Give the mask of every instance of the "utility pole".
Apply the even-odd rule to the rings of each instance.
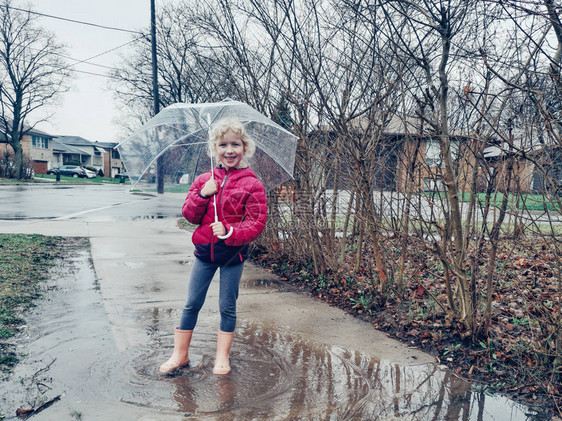
[[[156,23],[155,0],[151,0],[151,39],[152,61],[153,97],[153,114],[155,115],[159,113],[160,104],[158,87],[157,60],[156,35]],[[164,194],[164,184],[163,157],[161,156],[157,158],[156,168],[157,188],[158,194]]]

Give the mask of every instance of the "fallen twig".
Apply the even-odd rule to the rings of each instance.
[[[25,419],[46,409],[52,405],[52,404],[61,399],[61,395],[57,395],[57,396],[45,402],[35,409],[33,408],[18,408],[16,411],[16,415],[21,418]]]

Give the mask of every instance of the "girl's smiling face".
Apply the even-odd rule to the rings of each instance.
[[[242,140],[241,134],[229,130],[223,134],[222,140],[215,144],[215,148],[218,160],[227,170],[239,167],[241,161],[244,156],[245,152],[244,144]]]

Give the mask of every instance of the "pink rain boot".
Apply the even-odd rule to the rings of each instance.
[[[170,359],[159,367],[159,373],[169,373],[176,369],[187,365],[189,361],[188,354],[188,349],[191,341],[193,330],[181,330],[175,327],[174,334],[174,350]]]
[[[218,375],[224,375],[228,374],[231,370],[229,358],[229,353],[230,349],[233,339],[234,332],[224,332],[220,330],[218,331],[216,357],[215,364],[213,371],[213,374]]]

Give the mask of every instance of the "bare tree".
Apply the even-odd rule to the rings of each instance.
[[[69,77],[71,72],[61,57],[65,50],[62,45],[57,43],[53,35],[36,25],[34,14],[13,9],[11,0],[4,0],[0,5],[0,129],[14,151],[14,162],[16,169],[16,178],[24,178],[24,160],[21,142],[22,138],[32,127],[28,119],[34,111],[52,104],[59,94],[67,90]]]
[[[503,80],[517,93],[518,101],[514,118],[520,128],[521,143],[509,145],[510,151],[519,157],[519,161],[524,164],[530,164],[534,169],[533,189],[542,194],[542,203],[544,211],[541,215],[545,223],[540,224],[536,215],[529,212],[525,215],[526,225],[534,234],[537,241],[541,241],[543,249],[555,257],[550,262],[552,270],[558,274],[558,294],[562,289],[562,279],[559,274],[562,263],[560,256],[561,245],[557,221],[562,210],[562,199],[559,193],[562,185],[562,99],[562,16],[559,2],[551,0],[537,0],[523,1],[511,0],[500,4],[512,24],[516,27],[522,43],[530,46],[530,63],[522,69],[524,77],[517,80]],[[542,361],[551,362],[551,381],[553,385],[559,381],[562,370],[562,304],[558,302],[553,312],[542,312],[538,318],[544,335],[536,346],[536,354],[547,357]],[[526,195],[518,195],[523,207],[526,207]],[[498,75],[497,65],[489,64],[492,71]]]
[[[191,2],[184,1],[178,3],[163,5],[158,11],[156,28],[158,63],[159,97],[162,107],[178,102],[196,103],[222,100],[231,94],[230,81],[231,75],[221,70],[225,66],[217,65],[217,50],[207,45],[206,38],[196,25],[201,11],[199,7],[193,7]],[[131,52],[122,55],[121,62],[112,74],[114,80],[111,84],[115,92],[115,96],[129,116],[136,116],[129,129],[133,130],[151,116],[152,102],[152,91],[150,38],[148,33],[140,37]],[[131,119],[123,119],[123,122],[129,123]]]

